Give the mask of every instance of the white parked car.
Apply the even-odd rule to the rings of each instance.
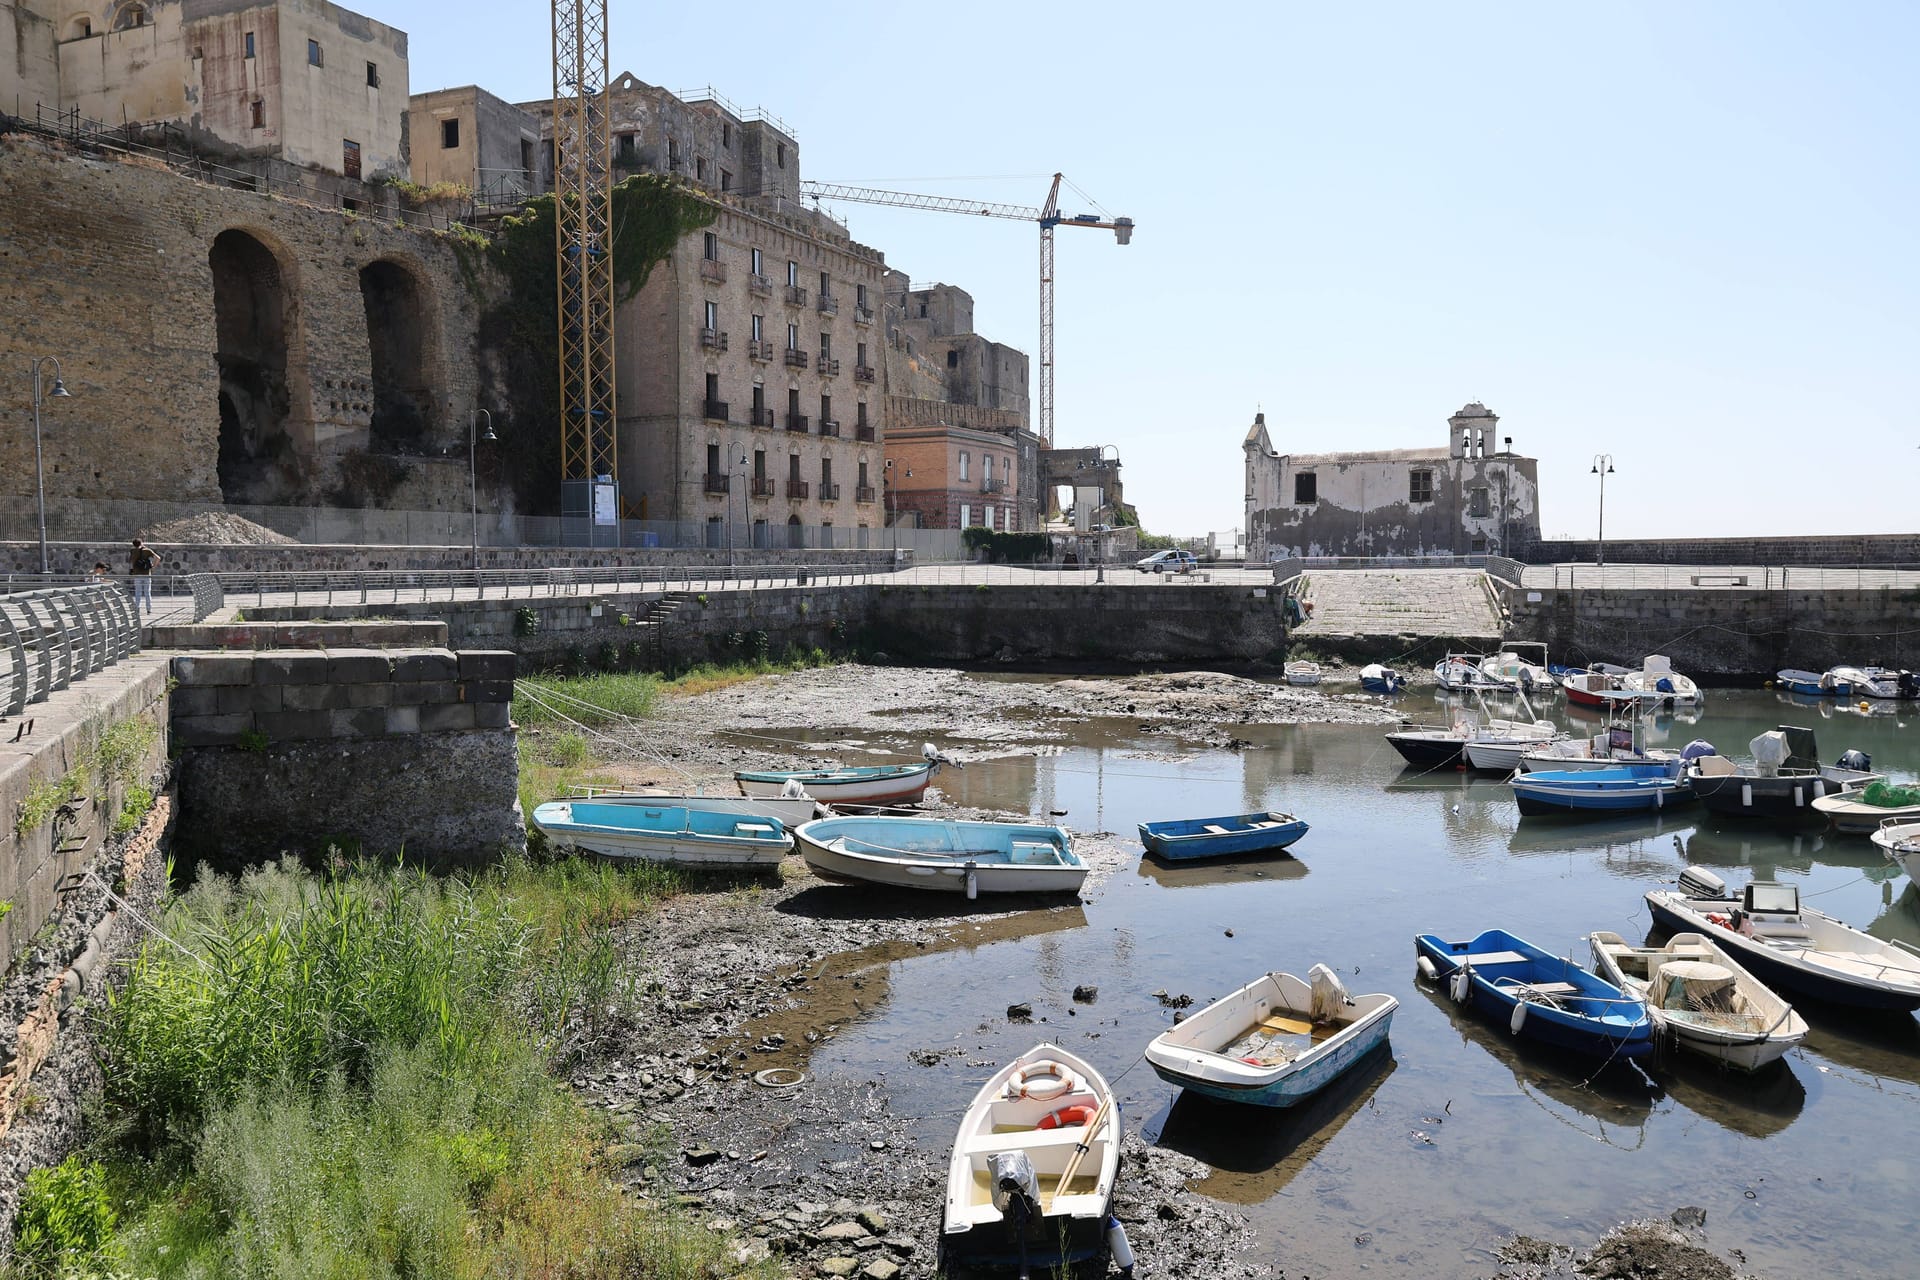
[[[1197,562],[1193,553],[1182,550],[1164,550],[1137,561],[1136,568],[1143,573],[1190,573],[1195,569]]]

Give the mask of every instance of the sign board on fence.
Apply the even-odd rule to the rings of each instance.
[[[593,485],[593,521],[596,526],[613,526],[617,520],[616,494],[617,490],[615,483],[597,480]]]

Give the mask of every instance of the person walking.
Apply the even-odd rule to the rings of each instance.
[[[152,597],[152,573],[161,556],[139,538],[134,538],[132,542],[131,569],[136,615],[140,610],[140,606],[144,601],[146,613],[151,616],[153,612]]]

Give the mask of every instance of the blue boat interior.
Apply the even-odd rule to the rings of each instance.
[[[571,803],[571,825],[643,835],[686,835],[760,841],[772,844],[784,843],[788,837],[784,825],[774,817],[680,807],[653,807],[629,804],[608,804],[575,801]]]
[[[1143,831],[1162,838],[1211,837],[1265,832],[1277,835],[1294,828],[1304,831],[1306,823],[1288,816],[1266,811],[1251,814],[1158,822],[1140,824]]]
[[[1568,959],[1547,955],[1503,930],[1489,930],[1466,942],[1447,942],[1435,935],[1420,935],[1418,946],[1449,974],[1464,964],[1499,995],[1513,1001],[1525,999],[1549,1011],[1556,1011],[1626,1030],[1646,1023],[1645,1005]]]
[[[1084,866],[1083,861],[1070,847],[1065,833],[1058,827],[984,823],[944,823],[918,819],[850,817],[818,820],[807,825],[807,838],[822,846],[831,844],[847,853],[878,857],[949,858],[1017,866]]]
[[[796,779],[802,782],[855,782],[909,776],[928,770],[931,765],[924,763],[848,767],[819,770],[738,771],[734,776],[741,780],[769,783],[782,783],[790,779]]]

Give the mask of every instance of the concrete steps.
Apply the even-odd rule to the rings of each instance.
[[[1315,636],[1368,636],[1391,635],[1460,637],[1499,637],[1503,623],[1493,605],[1481,571],[1462,569],[1346,569],[1314,570],[1305,575],[1302,598],[1314,605],[1311,619],[1292,630],[1302,640]]]

